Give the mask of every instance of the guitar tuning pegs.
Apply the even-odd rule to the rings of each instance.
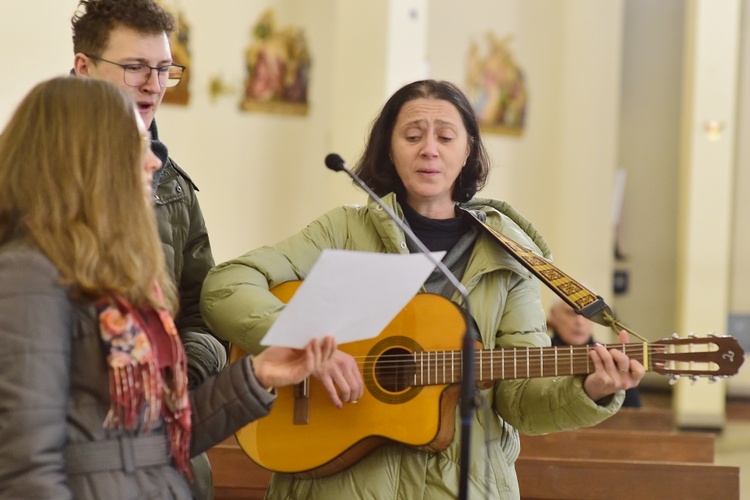
[[[671,385],[675,385],[681,376],[673,374],[669,376],[669,384]]]
[[[715,338],[719,336],[718,335],[712,332],[709,332],[707,335],[707,337]]]
[[[692,332],[687,335],[688,338],[697,338],[697,335],[694,333]]]
[[[679,335],[675,332],[673,332],[671,336],[672,338],[677,339],[679,338]]]
[[[717,376],[713,376],[709,377],[709,383],[715,383],[720,381],[721,379],[721,377]]]
[[[699,376],[695,375],[690,375],[691,385],[695,385],[698,381],[699,380]]]

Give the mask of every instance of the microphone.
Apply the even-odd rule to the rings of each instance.
[[[467,499],[468,481],[468,467],[470,455],[470,436],[475,397],[474,377],[475,359],[474,337],[472,335],[473,323],[471,315],[470,303],[467,291],[454,274],[444,265],[442,261],[437,259],[413,232],[371,189],[362,179],[347,167],[345,162],[338,154],[332,153],[326,156],[325,165],[330,169],[336,172],[344,171],[355,182],[375,201],[404,232],[410,240],[448,280],[464,300],[465,308],[469,315],[469,319],[462,343],[461,405],[461,441],[459,493],[458,498],[462,500]]]

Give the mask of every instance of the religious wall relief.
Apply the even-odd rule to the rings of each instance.
[[[487,132],[511,135],[520,135],[524,130],[528,96],[524,73],[517,63],[509,48],[511,37],[501,39],[489,32],[486,37],[487,47],[486,55],[481,55],[479,46],[476,42],[472,43],[469,50],[466,91],[475,104],[477,114],[483,130]]]
[[[246,78],[244,88],[244,97],[240,108],[246,111],[257,111],[275,113],[305,115],[308,111],[308,91],[311,60],[303,28],[291,26],[277,27],[273,10],[267,10],[259,19],[252,30],[253,40],[245,52]]]

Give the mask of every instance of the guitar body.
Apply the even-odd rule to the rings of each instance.
[[[307,386],[307,397],[300,397],[301,386],[277,388],[278,396],[269,415],[249,424],[236,433],[239,445],[254,462],[271,471],[295,474],[302,477],[323,477],[347,468],[384,443],[392,441],[436,451],[447,447],[453,438],[455,421],[454,413],[459,393],[456,384],[413,387],[408,384],[409,371],[414,371],[413,363],[409,361],[398,379],[391,377],[394,360],[413,359],[403,355],[419,351],[460,350],[467,322],[464,313],[452,302],[440,296],[420,293],[402,310],[377,338],[340,345],[339,349],[364,362],[360,364],[365,384],[364,394],[357,403],[347,403],[340,409],[334,406],[322,385],[312,377]],[[289,282],[271,290],[282,300],[288,301],[300,282]],[[232,359],[236,359],[244,353],[233,347]]]

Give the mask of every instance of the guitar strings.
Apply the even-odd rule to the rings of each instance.
[[[529,359],[534,360],[552,360],[585,359],[589,358],[589,351],[594,348],[590,346],[576,346],[571,349],[567,347],[533,347],[486,349],[478,349],[475,353],[475,357],[486,358],[504,358],[508,361]],[[400,363],[406,360],[411,361],[417,357],[428,359],[436,358],[435,361],[444,361],[447,354],[460,362],[461,351],[454,349],[445,350],[423,351],[414,351],[406,353],[392,354],[383,353],[376,355],[353,356],[358,362],[363,364],[373,359],[383,359],[385,363]],[[604,346],[608,349],[616,348],[630,357],[643,354],[643,346],[631,347],[628,343],[623,350],[622,345],[610,345]],[[667,352],[665,345],[651,345],[646,349],[649,355],[656,355]]]
[[[594,363],[588,355],[593,346],[584,346],[500,348],[496,349],[478,349],[475,354],[476,372],[481,376],[487,371],[492,379],[530,378],[548,376],[583,375],[595,371]],[[376,378],[386,384],[395,382],[404,385],[404,380],[418,379],[423,382],[415,385],[440,385],[457,382],[462,362],[460,350],[439,350],[435,351],[416,351],[407,353],[354,356],[357,364],[363,367],[368,364],[376,365]],[[617,349],[643,363],[644,345],[648,362],[647,369],[664,366],[669,361],[681,363],[705,363],[705,361],[675,360],[660,359],[660,355],[669,354],[674,350],[674,342],[663,344],[659,343],[647,344],[613,344],[603,345],[608,349]],[[693,370],[684,372],[703,375],[710,374],[710,371]],[[428,383],[423,383],[426,378]]]

